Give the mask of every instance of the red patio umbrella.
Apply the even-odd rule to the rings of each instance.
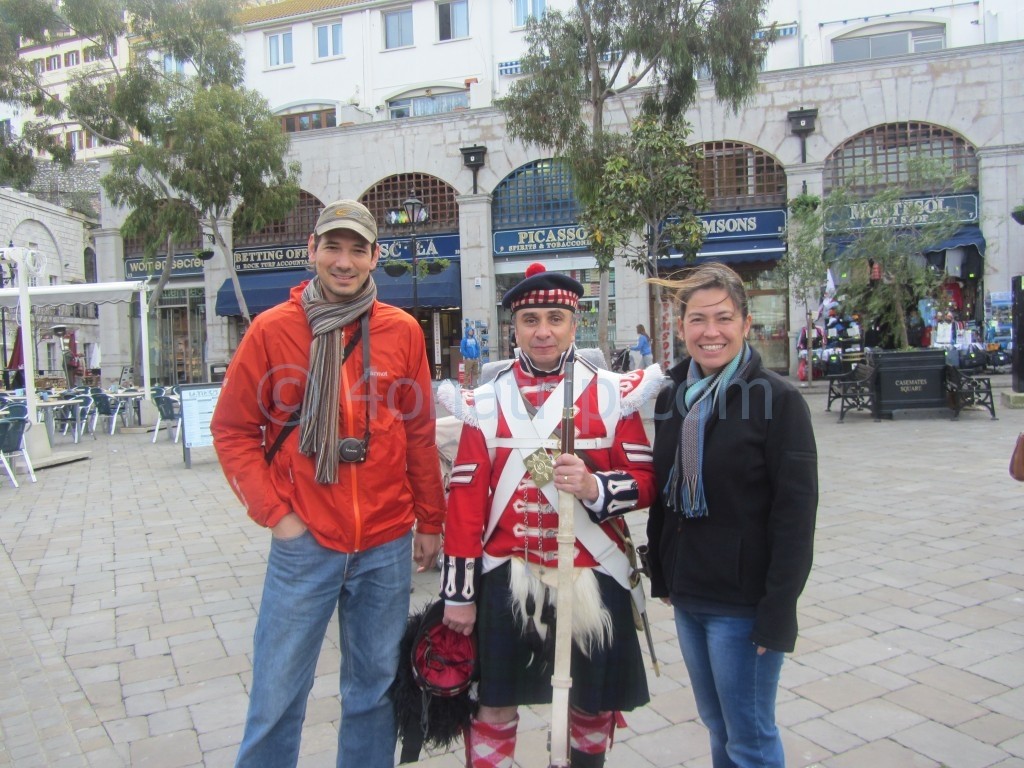
[[[6,367],[11,370],[20,370],[24,368],[24,359],[23,348],[22,331],[20,326],[18,326],[18,331],[16,335],[10,357]]]

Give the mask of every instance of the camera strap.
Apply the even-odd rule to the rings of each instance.
[[[361,338],[365,336],[367,341],[363,345],[363,355],[364,371],[369,372],[370,368],[369,333],[368,312],[360,316],[360,325],[344,348],[342,355],[342,362],[347,359]],[[269,450],[265,454],[265,461],[269,465],[287,437],[299,424],[301,417],[299,409],[294,412],[287,422],[283,426]],[[367,440],[369,436],[369,422],[367,413]]]

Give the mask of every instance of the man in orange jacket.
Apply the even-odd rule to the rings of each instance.
[[[315,278],[293,289],[288,301],[257,316],[229,366],[210,428],[227,479],[255,522],[272,530],[271,545],[254,646],[253,676],[248,716],[236,766],[295,766],[306,703],[327,624],[337,606],[340,627],[342,715],[337,747],[346,764],[363,768],[392,768],[397,730],[389,691],[399,662],[399,645],[408,614],[412,559],[423,569],[436,561],[445,511],[437,451],[430,371],[419,323],[404,311],[377,301],[372,272],[380,258],[376,223],[369,211],[355,200],[340,200],[326,207],[307,242]]]

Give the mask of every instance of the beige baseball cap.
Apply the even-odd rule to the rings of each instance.
[[[371,243],[377,242],[377,226],[374,217],[365,206],[354,200],[338,200],[328,205],[318,218],[314,231],[318,237],[328,231],[338,229],[348,229],[358,234]]]

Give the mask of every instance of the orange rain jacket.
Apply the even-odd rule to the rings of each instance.
[[[292,289],[289,300],[259,315],[252,323],[229,366],[211,423],[214,444],[229,483],[255,522],[271,528],[290,512],[295,512],[323,546],[350,554],[403,537],[415,525],[421,534],[441,533],[446,509],[435,438],[435,415],[430,372],[421,329],[412,317],[400,309],[376,301],[370,311],[371,376],[364,376],[361,340],[341,365],[342,394],[339,412],[339,437],[363,438],[369,408],[370,436],[365,463],[339,463],[338,482],[328,486],[315,480],[315,458],[299,454],[299,427],[287,436],[268,468],[264,455],[293,413],[298,415],[307,383],[312,333],[300,302],[304,283]],[[360,326],[358,320],[343,329],[345,345]]]

